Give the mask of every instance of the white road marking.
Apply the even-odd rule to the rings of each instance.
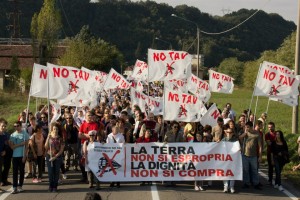
[[[13,188],[12,187],[9,189],[5,191],[7,192],[2,193],[0,196],[0,200],[4,200],[9,196],[11,191],[12,191]]]
[[[158,193],[157,187],[155,182],[154,181],[152,187],[151,185],[151,190],[152,200],[160,200]]]
[[[298,198],[286,189],[284,187],[284,191],[282,191],[283,193],[287,195],[290,199],[294,200],[298,200]],[[264,173],[261,171],[259,171],[259,173],[264,179],[268,180],[268,176]]]

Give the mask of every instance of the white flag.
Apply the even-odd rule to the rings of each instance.
[[[210,98],[211,97],[211,93],[209,88],[209,84],[205,81],[192,74],[187,80],[187,87],[188,91],[192,92],[192,93],[200,98],[203,102],[207,102]]]
[[[170,90],[174,90],[172,91],[185,93],[189,92],[187,90],[187,81],[185,80],[179,80],[173,79],[175,80],[165,80],[164,83],[164,88],[168,88]]]
[[[157,97],[158,98],[149,97],[148,101],[146,105],[146,107],[148,106],[150,110],[150,112],[154,114],[154,116],[161,115],[163,115],[163,98]]]
[[[218,109],[215,104],[213,104],[202,117],[200,121],[200,122],[202,125],[203,126],[208,125],[212,126],[212,127],[217,125],[217,120],[220,115],[220,113]]]
[[[130,95],[132,106],[137,105],[139,106],[142,112],[145,112],[146,110],[146,100],[148,99],[147,95],[146,95],[143,93],[138,91],[132,87],[130,89],[131,93],[131,97]]]
[[[187,53],[188,52],[180,51],[170,51],[156,50],[148,49],[148,61],[149,73],[148,78],[149,76],[149,82],[158,81],[178,79],[187,79],[191,74],[191,64],[192,56]]]
[[[284,69],[286,70],[281,70],[284,68],[279,68],[269,67],[268,62],[264,62],[261,66],[257,76],[256,85],[254,91],[254,96],[265,96],[278,98],[282,99],[284,98],[288,98],[292,96],[298,96],[299,94],[298,88],[300,76],[296,76],[290,71],[285,68]]]
[[[34,63],[32,75],[30,90],[29,95],[30,96],[42,98],[47,98],[47,89],[48,85],[47,74],[48,73],[47,68],[46,66],[41,65]]]
[[[131,77],[136,80],[147,81],[148,75],[148,67],[147,63],[139,60],[137,60],[134,67]]]
[[[112,68],[111,69],[108,75],[104,85],[104,90],[115,89],[129,89],[131,85],[122,75],[117,72]]]
[[[165,106],[164,115],[164,120],[190,122],[198,122],[200,121],[200,117],[199,110],[201,106],[201,100],[197,97],[196,96],[184,93],[175,92],[167,89],[165,89],[165,103],[164,108]]]
[[[279,98],[274,98],[270,97],[269,99],[273,101],[281,102],[281,103],[291,106],[297,106],[298,104],[298,96],[291,96],[288,98],[281,98],[283,99]]]
[[[97,92],[101,92],[103,90],[104,84],[106,80],[107,76],[107,73],[100,71],[94,71],[95,75],[95,80],[99,83],[96,86],[96,90]]]
[[[56,122],[59,118],[61,115],[61,106],[57,103],[51,100],[50,101],[52,112],[52,116],[53,114],[51,121],[51,123]]]
[[[233,81],[234,79],[228,75],[213,71],[214,70],[209,70],[209,81],[210,91],[213,92],[223,93],[227,93],[231,94],[233,91],[234,85]]]

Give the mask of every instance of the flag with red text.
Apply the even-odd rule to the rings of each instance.
[[[185,79],[189,76],[191,75],[191,64],[192,56],[186,52],[182,51],[170,51],[158,50],[148,49],[148,63],[149,71],[148,80],[149,82],[158,81],[178,79]]]
[[[211,92],[226,93],[231,94],[233,91],[234,85],[233,80],[235,80],[231,77],[225,74],[213,71],[214,70],[209,70],[209,82],[210,90]]]
[[[134,67],[131,77],[136,80],[147,81],[148,71],[148,67],[147,63],[143,61],[137,60]]]
[[[200,121],[200,122],[202,125],[203,126],[208,125],[212,126],[212,127],[217,125],[217,119],[220,115],[221,116],[219,111],[216,105],[217,104],[213,104],[202,117]]]
[[[172,80],[165,80],[164,83],[164,88],[168,88],[170,90],[174,90],[172,91],[186,93],[188,92],[187,87],[187,81],[185,80],[178,80],[174,79]]]
[[[283,99],[284,98],[289,98],[292,96],[298,96],[299,94],[298,85],[299,87],[299,80],[300,76],[295,76],[291,70],[287,70],[287,68],[285,67],[279,67],[275,65],[271,65],[267,62],[263,62],[258,73],[256,84],[254,90],[254,96],[265,96]]]
[[[203,102],[207,102],[210,98],[211,97],[211,93],[209,88],[209,84],[205,81],[192,74],[187,80],[187,87],[188,91],[192,92],[192,93],[200,98]]]
[[[104,90],[115,89],[129,89],[131,85],[122,75],[117,72],[112,68],[111,69],[108,75],[104,85]]]
[[[33,69],[31,82],[29,96],[37,97],[42,98],[47,98],[48,95],[47,94],[48,83],[47,76],[47,67],[45,66],[34,63]]]
[[[177,92],[170,90],[166,88],[164,93],[165,97],[164,104],[165,102],[164,108],[165,106],[164,113],[164,120],[190,122],[199,122],[200,120],[200,115],[199,110],[201,106],[202,101],[197,97],[193,95],[185,93]]]

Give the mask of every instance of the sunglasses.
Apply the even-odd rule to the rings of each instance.
[[[89,135],[92,136],[97,136],[93,134],[94,135]]]

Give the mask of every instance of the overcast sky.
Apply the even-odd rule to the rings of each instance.
[[[229,12],[236,11],[242,8],[251,9],[259,9],[263,10],[268,13],[277,13],[287,20],[294,21],[296,24],[297,14],[298,0],[183,0],[154,0],[158,3],[166,3],[174,7],[175,6],[183,4],[196,7],[203,12],[208,13],[212,15],[216,15],[223,16],[223,13],[227,14]],[[138,0],[130,0],[133,1],[140,1]]]

